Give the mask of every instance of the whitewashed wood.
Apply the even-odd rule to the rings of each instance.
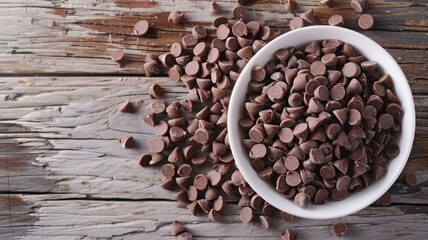
[[[73,200],[73,196],[64,195],[52,196],[38,195],[40,196],[21,196],[24,201],[38,202],[37,206],[33,207],[31,215],[36,215],[39,220],[34,226],[23,226],[15,228],[27,228],[27,235],[17,239],[108,239],[175,239],[170,233],[172,220],[177,220],[187,227],[192,234],[198,239],[212,238],[221,239],[277,239],[284,227],[294,229],[299,239],[343,239],[334,237],[331,231],[331,225],[339,220],[313,220],[297,219],[292,223],[288,223],[281,220],[276,221],[271,229],[261,229],[258,221],[248,224],[242,224],[239,219],[239,208],[233,204],[228,205],[223,216],[223,223],[211,223],[204,215],[194,216],[190,215],[186,209],[177,208],[176,202],[137,202]],[[404,206],[391,206],[382,208],[369,208],[353,215],[340,219],[348,224],[348,235],[344,238],[360,239],[369,236],[376,236],[376,239],[423,239],[427,232],[424,226],[427,222],[427,207],[420,209],[420,213],[404,214],[412,208]]]

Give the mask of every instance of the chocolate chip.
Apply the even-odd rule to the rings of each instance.
[[[248,30],[246,24],[244,22],[240,21],[237,21],[232,27],[232,31],[233,35],[237,37],[241,37],[246,35],[248,34]]]
[[[333,231],[336,236],[341,236],[339,237],[346,235],[347,229],[347,225],[343,222],[337,222],[333,225],[332,229]]]
[[[217,38],[221,40],[226,40],[230,33],[230,29],[227,24],[222,24],[218,26],[216,32]]]
[[[366,0],[352,0],[351,3],[351,7],[356,11],[362,13],[365,8],[366,4]]]
[[[263,207],[265,202],[264,201],[258,194],[254,194],[256,195],[253,195],[250,201],[250,205],[253,209],[257,210],[261,210]]]
[[[218,198],[214,200],[213,205],[213,210],[218,211],[216,212],[220,212],[223,211],[226,205],[226,204],[225,200],[223,196],[218,196]]]
[[[305,25],[305,21],[300,17],[294,17],[291,21],[290,19],[289,26],[291,30],[293,30],[304,27]]]
[[[417,178],[415,174],[411,172],[405,172],[405,180],[408,185],[412,187],[415,187],[417,184]]]
[[[362,15],[361,15],[358,21],[360,28],[365,30],[370,29],[372,28],[374,24],[374,20],[372,16],[368,14],[364,14]]]
[[[294,198],[294,202],[298,207],[303,208],[307,208],[310,203],[310,198],[307,194],[303,193],[298,193]]]
[[[192,35],[197,39],[202,39],[206,37],[207,35],[207,30],[204,26],[200,25],[197,25],[192,28]]]
[[[174,11],[170,12],[170,13],[168,17],[168,22],[173,22],[171,23],[177,24],[182,23],[185,19],[185,13],[180,11]]]
[[[192,61],[188,63],[185,68],[185,73],[188,75],[192,76],[196,76],[200,71],[200,64],[196,61]]]
[[[393,126],[394,120],[392,116],[390,114],[386,113],[384,114],[382,114],[379,118],[379,128],[384,129],[389,129]]]
[[[156,84],[154,84],[150,86],[148,92],[151,98],[160,98],[163,94],[164,93],[163,89],[160,85]]]
[[[127,100],[121,104],[118,109],[119,112],[130,113],[134,111],[134,108],[132,103],[128,100]],[[392,108],[390,108],[390,110],[395,110]]]
[[[296,238],[295,233],[289,229],[285,229],[281,234],[281,240],[295,240]]]
[[[331,16],[328,20],[328,24],[332,26],[337,26],[342,27],[344,24],[344,20],[342,16],[340,15],[335,15]]]
[[[240,214],[240,220],[244,223],[248,223],[252,221],[253,217],[253,210],[249,207],[245,207],[241,209]]]
[[[181,233],[178,237],[177,240],[193,240],[193,238],[192,234],[191,234],[187,232],[183,232],[185,233]]]
[[[133,30],[134,34],[137,36],[142,36],[146,34],[149,28],[149,24],[148,22],[144,20],[140,20],[134,25]]]
[[[259,219],[261,223],[261,227],[265,229],[267,229],[271,227],[272,223],[272,218],[268,216],[264,215],[260,215],[262,216],[259,216]]]
[[[246,17],[248,13],[247,10],[247,8],[243,6],[238,5],[237,7],[236,5],[236,7],[232,9],[232,15],[234,19],[241,19]]]
[[[304,20],[310,24],[313,24],[314,22],[313,9],[311,8],[305,12],[301,13],[299,16]]]
[[[186,229],[183,225],[182,225],[176,221],[174,220],[171,227],[171,234],[175,236],[187,230]]]
[[[221,12],[221,7],[213,0],[210,6],[209,10],[210,14],[214,15],[215,14],[220,14]]]
[[[388,192],[387,192],[381,196],[376,202],[380,205],[383,206],[387,206],[391,204],[392,200],[391,194]]]
[[[221,216],[219,212],[213,209],[211,209],[208,214],[208,219],[212,221],[213,222],[220,222],[222,220]]]
[[[284,6],[286,11],[290,13],[294,12],[297,6],[297,4],[295,0],[285,0],[284,3],[285,5]]]
[[[191,34],[187,34],[189,35],[185,35],[182,39],[182,44],[184,48],[191,48],[195,46],[198,42],[198,40]]]
[[[110,56],[111,60],[117,63],[121,64],[123,61],[125,57],[125,52],[124,54],[123,50],[119,49],[120,50],[114,50],[116,51],[112,52]]]

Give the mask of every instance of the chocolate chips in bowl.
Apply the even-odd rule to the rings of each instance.
[[[237,164],[243,176],[254,190],[265,200],[279,209],[300,217],[323,219],[340,217],[357,211],[369,205],[387,191],[402,171],[410,152],[414,131],[414,109],[412,97],[407,81],[398,65],[384,49],[363,35],[343,28],[324,26],[316,26],[301,29],[284,34],[267,45],[254,56],[241,73],[232,94],[228,117],[229,140]]]

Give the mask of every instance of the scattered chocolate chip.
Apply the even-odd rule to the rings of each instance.
[[[141,36],[145,35],[148,31],[149,27],[149,23],[148,22],[144,20],[139,20],[134,26],[133,31],[136,36]]]
[[[191,234],[187,232],[185,232],[181,233],[178,237],[177,240],[193,240],[193,238],[192,234]]]
[[[364,14],[359,17],[358,24],[360,27],[360,28],[365,30],[370,29],[372,28],[374,24],[374,20],[372,16],[368,14]]]
[[[128,99],[127,101],[126,101],[119,106],[118,111],[121,112],[130,113],[134,111],[134,108],[132,104]]]
[[[412,187],[415,187],[417,184],[417,179],[415,174],[411,172],[406,172],[405,175],[405,180],[408,185]]]
[[[176,24],[182,23],[185,19],[185,13],[180,11],[174,11],[170,12],[170,13],[168,17],[168,21],[173,23]]]
[[[297,6],[297,4],[295,0],[285,0],[284,3],[285,5],[284,6],[286,11],[290,13],[293,13],[295,10]]]
[[[352,0],[351,3],[351,7],[356,11],[360,13],[364,11],[366,4],[366,0]]]
[[[332,228],[333,232],[336,236],[340,236],[341,237],[345,235],[346,235],[347,229],[347,225],[343,222],[336,222],[333,226]]]
[[[295,17],[289,22],[289,26],[291,30],[293,30],[304,27],[305,25],[305,21],[300,17]]]
[[[133,137],[131,136],[125,136],[120,138],[119,137],[118,141],[124,149],[130,148],[134,146],[135,143]]]
[[[173,221],[172,225],[171,234],[175,236],[187,230],[186,229],[186,228],[182,225],[176,221]]]
[[[221,12],[221,8],[217,3],[217,2],[213,0],[210,6],[209,10],[210,14],[214,15],[215,14],[220,14]]]
[[[123,51],[124,50],[118,49],[120,50],[114,50],[116,51],[112,52],[110,57],[112,61],[113,61],[120,64],[122,63],[125,57],[125,55]]]
[[[331,16],[328,20],[328,24],[332,26],[337,26],[342,27],[344,25],[344,21],[343,16],[339,15],[335,15]]]

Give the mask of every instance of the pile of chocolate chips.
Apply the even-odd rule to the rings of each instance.
[[[399,154],[399,147],[391,142],[395,134],[401,130],[400,119],[402,115],[402,109],[396,96],[392,90],[392,79],[377,68],[377,64],[356,53],[351,45],[335,40],[314,41],[302,49],[290,48],[277,50],[272,60],[263,67],[257,66],[252,69],[249,94],[245,106],[247,115],[240,120],[240,124],[247,134],[247,139],[242,140],[252,160],[252,166],[263,179],[272,181],[278,192],[291,199],[300,207],[305,208],[312,202],[316,204],[324,204],[329,196],[334,200],[341,200],[347,197],[349,192],[359,191],[384,175],[386,171],[385,163]]]
[[[240,73],[252,56],[279,33],[267,26],[262,26],[256,21],[246,22],[247,8],[238,4],[232,11],[232,20],[220,15],[213,20],[214,31],[201,25],[194,26],[191,33],[183,36],[182,41],[171,44],[170,52],[158,56],[151,54],[147,55],[144,67],[147,76],[155,75],[164,67],[168,68],[169,80],[183,83],[188,89],[188,94],[183,100],[170,102],[162,100],[163,90],[160,85],[155,84],[150,87],[148,92],[153,99],[150,105],[151,113],[144,114],[144,121],[153,128],[156,136],[149,141],[150,151],[141,155],[139,160],[141,166],[146,167],[160,164],[164,178],[160,184],[162,188],[176,192],[174,198],[186,206],[192,214],[205,213],[212,222],[221,221],[221,214],[226,204],[225,198],[231,194],[240,198],[238,205],[242,207],[241,218],[242,222],[251,222],[257,215],[263,228],[270,228],[275,209],[254,192],[236,168],[229,144],[227,130],[227,112],[231,91]],[[185,20],[185,13],[172,11],[168,18],[169,21],[178,24]],[[134,29],[139,33],[147,31],[147,24],[139,22]],[[213,1],[210,10],[214,15],[221,11],[219,6]],[[212,167],[207,171],[207,164]]]
[[[212,23],[215,29],[214,38],[212,29],[199,25],[194,27],[191,34],[184,36],[181,41],[171,45],[170,52],[158,56],[154,54],[147,55],[144,66],[145,73],[149,77],[161,74],[166,67],[170,80],[183,83],[189,90],[187,97],[180,101],[167,102],[162,99],[164,91],[160,85],[154,84],[149,88],[149,95],[154,99],[151,105],[152,112],[145,114],[144,121],[154,128],[157,137],[150,141],[150,152],[142,154],[139,159],[140,165],[144,167],[162,164],[162,173],[165,179],[159,184],[162,188],[176,192],[174,197],[189,209],[192,214],[205,213],[211,221],[221,221],[221,215],[226,203],[225,199],[231,194],[240,197],[238,205],[242,207],[240,218],[242,222],[252,222],[257,215],[262,227],[267,228],[272,224],[272,217],[276,210],[252,190],[236,168],[229,146],[226,127],[227,108],[231,91],[241,71],[252,56],[279,33],[266,26],[261,26],[257,21],[245,22],[247,11],[244,0],[237,0],[238,5],[232,10],[232,20],[219,15],[222,11],[220,7],[214,0],[211,4],[209,10],[211,14],[217,16]],[[309,9],[288,25],[293,29],[314,23],[313,9]],[[134,35],[143,36],[150,31],[150,23],[142,19],[134,25]],[[173,223],[172,235],[179,235],[178,239],[192,240],[192,236],[183,226]],[[179,24],[185,20],[185,12],[173,11],[168,17],[169,22]],[[112,60],[122,65],[125,55],[124,50],[117,50],[111,54]],[[118,140],[124,148],[134,147],[132,136],[126,136]],[[285,9],[293,13],[297,5],[294,0],[285,0]],[[134,108],[131,102],[127,101],[118,110],[122,112],[133,112]],[[281,235],[281,239],[295,239],[295,233],[286,228]],[[280,211],[280,218],[288,222],[294,221],[294,216]],[[352,7],[358,11],[358,5],[365,7],[365,0],[353,0]],[[334,56],[326,54],[322,61],[328,67],[327,62],[335,61]],[[333,0],[321,0],[321,3],[329,7],[333,7]],[[342,224],[339,230],[333,229],[335,235],[344,235]],[[300,100],[296,94],[291,99],[294,103],[305,100],[305,96]],[[292,169],[297,162],[292,160],[287,162],[287,166]],[[311,191],[311,187],[300,187],[301,192]],[[377,164],[381,166],[386,157],[380,157]],[[299,59],[298,51],[288,53]],[[326,92],[319,88],[317,95],[322,95]],[[273,99],[277,97],[272,89],[270,94]],[[343,61],[344,57],[336,56],[338,62]],[[205,165],[211,165],[211,170],[207,171]],[[343,19],[340,15],[339,21],[343,24]],[[271,147],[266,147],[269,154]],[[360,61],[357,56],[354,62]],[[390,202],[390,194],[386,198]],[[315,108],[320,106],[315,103]],[[386,133],[385,142],[388,137]]]

